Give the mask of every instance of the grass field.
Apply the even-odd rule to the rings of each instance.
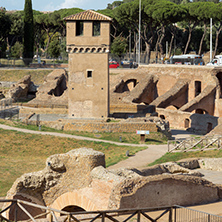
[[[47,69],[48,70],[38,69],[8,69],[10,70],[4,69],[0,69],[0,81],[16,82],[22,78],[27,75],[31,75],[31,79],[34,84],[38,85],[43,83],[45,76],[47,76],[53,70]]]
[[[84,147],[92,148],[105,154],[106,162],[107,166],[114,164],[126,158],[125,154],[128,149],[132,155],[141,150],[147,147],[136,147],[118,146],[107,143],[99,142],[94,142],[78,140],[67,138],[62,138],[46,135],[45,136],[32,134],[25,134],[20,132],[4,130],[0,129],[0,160],[1,164],[0,173],[0,196],[5,196],[12,184],[16,179],[24,173],[29,172],[37,171],[43,169],[45,165],[46,158],[51,155],[61,153],[65,153],[73,149]]]

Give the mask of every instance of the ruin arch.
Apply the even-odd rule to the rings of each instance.
[[[69,206],[74,206],[83,209],[87,211],[95,211],[99,209],[96,206],[90,199],[83,195],[78,191],[72,191],[74,192],[69,192],[65,193],[60,196],[52,203],[50,207],[61,210]]]
[[[168,106],[164,109],[173,110],[178,110],[179,108],[174,105],[169,105],[171,106]]]
[[[67,50],[68,53],[69,51],[69,54],[72,50],[73,49],[69,47]]]
[[[86,48],[85,51],[87,53],[89,53],[90,52],[90,48]]]
[[[76,53],[78,52],[78,48],[74,48],[73,52]]]
[[[125,91],[130,91],[135,88],[135,87],[137,84],[137,79],[130,79],[126,81],[126,86],[128,90]]]
[[[68,205],[70,206],[66,206],[66,207],[62,209],[62,211],[71,212],[81,212],[86,210],[82,208],[74,205]],[[60,216],[63,216],[65,214],[60,214]]]
[[[160,118],[165,120],[165,116],[164,115],[160,115]]]
[[[197,109],[196,108],[195,113],[200,114],[208,114],[208,112],[206,110],[202,109]]]

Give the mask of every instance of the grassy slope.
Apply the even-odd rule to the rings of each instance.
[[[167,162],[175,162],[182,159],[191,158],[203,157],[214,158],[221,158],[222,156],[222,150],[218,150],[214,149],[216,150],[203,151],[187,152],[168,153],[167,153],[160,158],[154,161],[153,163],[149,164],[149,166],[152,166],[156,164],[159,164]]]

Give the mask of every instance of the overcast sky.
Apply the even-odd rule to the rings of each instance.
[[[34,10],[43,11],[52,11],[57,10],[63,8],[73,8],[75,7],[85,9],[95,9],[93,10],[101,9],[105,9],[108,3],[111,3],[115,0],[32,0],[32,5]],[[8,10],[23,10],[24,6],[25,0],[0,0],[0,7],[4,7]]]

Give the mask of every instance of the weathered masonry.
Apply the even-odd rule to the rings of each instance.
[[[69,117],[74,118],[100,118],[107,117],[109,113],[109,71],[108,62],[110,43],[110,26],[111,18],[90,10],[85,11],[65,18],[67,22],[67,50],[69,53],[69,84],[68,88],[69,94],[68,98],[69,113]]]

